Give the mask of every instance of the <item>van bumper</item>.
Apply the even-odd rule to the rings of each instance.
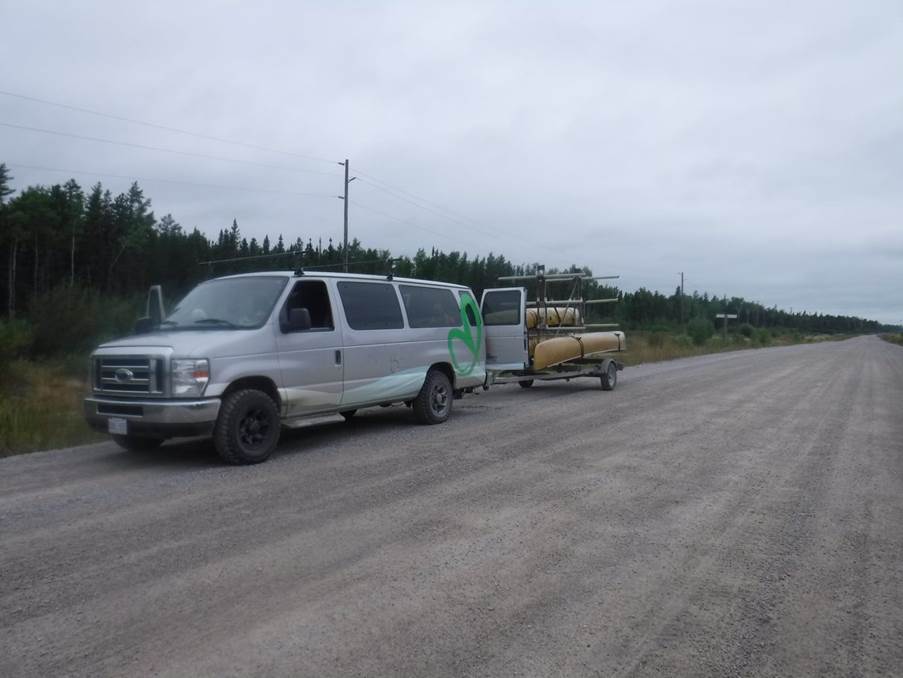
[[[216,422],[221,402],[219,398],[212,398],[186,401],[174,400],[124,400],[104,398],[90,396],[84,399],[84,412],[87,423],[95,430],[108,432],[109,418],[126,419],[128,433],[143,436],[165,438],[210,435]]]

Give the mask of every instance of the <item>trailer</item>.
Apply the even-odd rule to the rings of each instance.
[[[616,303],[619,298],[585,299],[586,282],[594,280],[614,280],[620,276],[591,276],[580,273],[547,274],[541,266],[533,275],[499,277],[499,283],[535,283],[534,299],[528,301],[528,290],[521,285],[487,289],[483,292],[481,307],[486,343],[487,385],[517,383],[524,388],[529,388],[537,381],[568,380],[585,377],[600,379],[602,390],[611,391],[617,386],[618,373],[624,366],[618,355],[626,349],[626,338],[614,323],[587,323],[587,307]]]

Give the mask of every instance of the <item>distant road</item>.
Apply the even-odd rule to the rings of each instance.
[[[363,412],[352,423],[328,422],[289,432],[271,462],[251,468],[222,467],[207,444],[168,445],[155,453],[129,454],[108,443],[0,460],[0,676],[109,675],[477,676],[624,675],[899,675],[903,668],[903,348],[865,337],[841,342],[736,352],[626,369],[616,392],[602,392],[596,380],[501,388],[460,401],[446,426],[417,427],[404,407]]]

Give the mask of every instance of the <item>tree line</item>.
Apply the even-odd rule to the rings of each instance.
[[[255,270],[289,269],[298,266],[338,270],[343,260],[342,245],[308,234],[287,238],[281,233],[259,239],[246,237],[235,220],[211,239],[197,228],[185,229],[169,213],[158,219],[151,208],[151,201],[136,182],[125,192],[114,195],[99,182],[85,190],[73,178],[61,184],[28,186],[16,193],[8,167],[0,163],[0,245],[6,252],[0,264],[0,294],[7,320],[33,316],[42,298],[60,288],[88,289],[109,298],[135,297],[152,284],[162,284],[169,298],[174,299],[208,276]],[[716,313],[738,313],[739,322],[761,327],[824,333],[877,332],[883,328],[878,322],[857,317],[800,312],[792,313],[736,297],[721,298],[698,292],[685,296],[677,288],[672,296],[645,289],[629,292],[592,282],[585,291],[587,298],[619,297],[620,303],[608,305],[608,319],[630,329],[660,326],[674,328],[692,317],[713,319]],[[479,295],[485,288],[498,286],[497,277],[533,273],[537,264],[514,264],[502,255],[470,256],[465,252],[420,249],[413,257],[394,257],[388,249],[365,248],[355,239],[349,246],[348,258],[355,273],[387,273],[391,265],[397,275],[465,284]],[[566,271],[592,273],[588,268],[573,266]]]

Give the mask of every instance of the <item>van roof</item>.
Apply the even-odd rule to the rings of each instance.
[[[294,271],[263,271],[223,276],[213,279],[225,279],[249,277],[282,276],[301,279],[308,278],[332,278],[365,281],[377,281],[386,282],[388,276],[384,275],[315,271],[305,271],[303,276],[296,276]],[[423,284],[466,290],[471,289],[464,285],[421,279],[393,276],[392,282]]]

